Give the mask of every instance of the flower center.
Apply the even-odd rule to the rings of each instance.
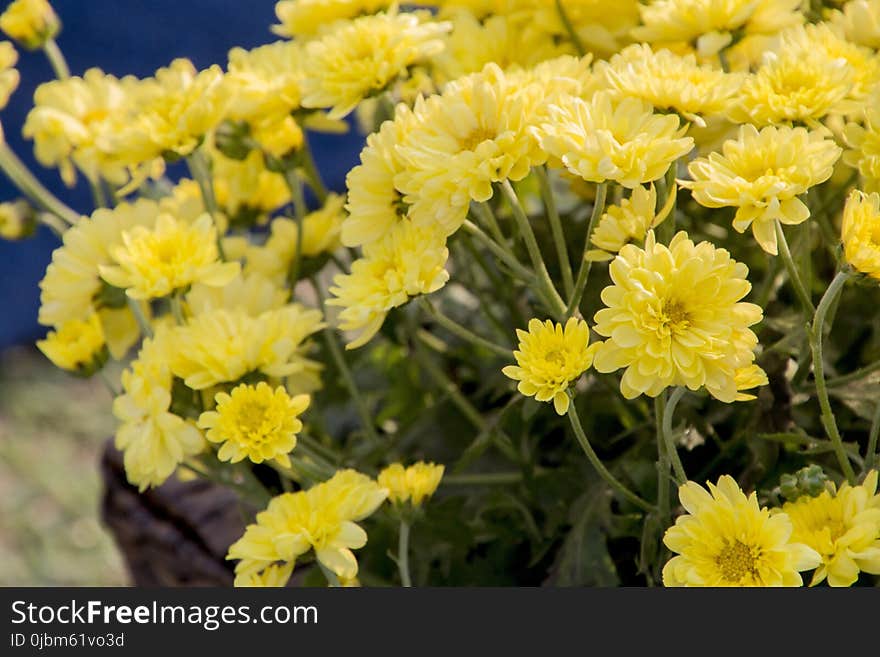
[[[247,401],[242,403],[238,410],[237,417],[237,423],[242,439],[253,444],[258,444],[266,441],[267,425],[267,408],[263,403],[256,401]]]
[[[462,139],[460,141],[462,150],[469,151],[473,151],[478,146],[485,141],[494,139],[496,136],[495,132],[483,127],[479,127]]]
[[[757,559],[760,553],[759,548],[754,548],[737,540],[732,542],[728,542],[716,558],[716,564],[724,580],[731,583],[740,583],[747,574],[757,578]]]
[[[564,367],[566,363],[566,359],[565,355],[563,351],[559,349],[552,349],[545,354],[545,359],[554,365],[561,367]]]
[[[688,329],[691,319],[686,307],[683,303],[675,299],[667,299],[663,304],[658,318],[659,322],[658,331],[665,335],[669,335],[682,332]]]

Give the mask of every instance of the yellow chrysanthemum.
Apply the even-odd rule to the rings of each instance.
[[[0,109],[5,108],[8,103],[10,97],[17,87],[20,80],[20,76],[18,71],[14,67],[18,59],[18,54],[13,45],[7,41],[2,41],[0,44]]]
[[[176,348],[171,366],[174,374],[184,380],[187,386],[196,390],[202,390],[221,383],[235,382],[248,374],[260,373],[272,379],[288,378],[288,387],[293,393],[311,392],[318,388],[320,365],[306,357],[310,346],[306,338],[323,327],[320,311],[306,308],[298,304],[290,304],[279,308],[266,311],[256,316],[252,316],[241,310],[218,309],[195,316],[184,326],[178,328],[175,333]]]
[[[171,335],[165,330],[158,326],[155,337],[145,339],[137,358],[122,375],[123,394],[114,399],[113,414],[120,422],[115,441],[117,448],[123,451],[123,460],[128,480],[142,491],[148,487],[161,485],[187,457],[201,452],[205,445],[203,436],[193,423],[170,412],[172,379],[169,363],[171,356]]]
[[[196,283],[186,295],[187,307],[191,315],[198,315],[221,309],[232,311],[240,311],[255,317],[268,310],[278,309],[287,304],[291,292],[258,272],[249,272],[235,278],[228,284],[221,287],[212,286]]]
[[[215,152],[212,157],[212,170],[213,186],[216,200],[233,225],[249,226],[255,223],[265,223],[269,215],[290,201],[290,191],[281,174],[268,170],[262,152],[253,149],[243,160],[237,161]]]
[[[231,49],[228,54],[228,73],[224,76],[223,83],[233,98],[227,109],[227,118],[257,123],[269,117],[276,118],[290,113],[299,106],[302,94],[303,68],[303,50],[300,43],[293,41],[279,41],[248,50],[238,47]]]
[[[371,14],[384,9],[393,4],[392,0],[281,0],[275,4],[275,13],[282,24],[272,26],[272,31],[282,36],[302,38],[316,35],[337,21],[352,19],[365,14]]]
[[[842,224],[842,237],[846,261],[858,270],[876,279],[880,279],[880,196],[877,192],[866,194],[854,189],[850,194],[844,208]]]
[[[821,557],[811,547],[793,541],[791,519],[784,513],[771,515],[767,507],[760,507],[754,491],[747,497],[732,477],[725,475],[719,478],[717,485],[707,482],[709,491],[691,480],[679,488],[679,498],[686,511],[664,535],[664,544],[676,554],[663,568],[663,582],[666,587],[686,586],[701,587],[803,586],[800,571],[813,569],[821,563]]]
[[[573,97],[549,108],[551,120],[535,131],[547,153],[560,161],[570,171],[586,180],[594,182],[614,181],[629,188],[658,179],[666,172],[670,165],[693,149],[693,139],[683,136],[688,126],[680,127],[679,116],[655,114],[647,102],[634,98],[613,99],[611,92],[603,91],[595,94],[589,102]]]
[[[880,191],[880,85],[865,104],[863,124],[851,123],[846,125],[843,135],[847,145],[851,147],[843,156],[845,163],[858,170],[864,180],[865,191]]]
[[[767,126],[759,132],[753,125],[742,125],[737,139],[725,141],[721,153],[712,153],[706,158],[699,158],[690,163],[688,170],[693,180],[679,180],[679,185],[693,190],[693,198],[703,206],[712,208],[730,206],[738,208],[733,223],[734,228],[741,233],[751,226],[755,239],[765,251],[775,255],[777,251],[776,221],[786,224],[798,224],[810,217],[809,209],[798,197],[811,187],[825,181],[830,177],[842,151],[824,131],[809,131],[804,127]]]
[[[593,260],[610,260],[626,244],[632,242],[643,242],[648,231],[663,222],[669,214],[675,201],[675,190],[668,194],[666,204],[655,214],[657,198],[655,187],[651,184],[650,188],[639,186],[634,188],[630,197],[621,200],[619,204],[608,207],[591,235],[591,241],[598,249],[588,251],[587,257]]]
[[[82,76],[42,83],[35,91],[33,109],[29,112],[23,127],[23,136],[34,140],[34,150],[37,160],[46,167],[59,167],[63,181],[69,186],[73,186],[76,179],[74,165],[80,169],[90,181],[97,182],[101,177],[117,185],[124,185],[128,179],[126,169],[100,146],[117,117],[128,115],[135,101],[137,81],[130,77],[120,80],[93,67]]]
[[[326,304],[343,307],[338,317],[340,330],[359,331],[359,335],[346,345],[347,349],[354,349],[367,343],[381,327],[388,312],[406,303],[411,297],[434,292],[444,286],[450,276],[444,267],[449,256],[444,239],[434,230],[419,227],[408,221],[402,221],[393,227],[385,237],[364,247],[363,257],[352,264],[351,274],[338,274],[330,291],[334,296]]]
[[[880,0],[850,0],[844,4],[841,11],[835,11],[831,17],[832,23],[842,29],[845,36],[848,41],[880,51]]]
[[[784,27],[801,23],[804,19],[800,11],[801,0],[655,0],[640,6],[642,25],[633,29],[631,33],[634,39],[654,43],[685,43],[694,46],[701,55],[711,56],[730,45],[736,35],[774,34]]]
[[[705,387],[711,395],[724,402],[736,401],[738,393],[737,373],[754,362],[757,337],[749,327],[763,319],[760,306],[740,301],[751,291],[746,265],[734,261],[726,250],[705,242],[695,245],[684,231],[678,233],[667,246],[657,243],[652,230],[646,238],[644,249],[631,244],[624,246],[609,268],[613,284],[602,291],[601,297],[606,307],[596,313],[594,330],[608,339],[599,346],[594,359],[594,367],[603,374],[625,368],[620,387],[627,400],[644,393],[654,398],[669,386],[686,386],[693,391]]]
[[[338,577],[348,580],[357,576],[358,565],[352,550],[363,547],[367,541],[367,533],[355,523],[371,515],[387,497],[388,491],[368,477],[353,470],[342,470],[326,481],[304,491],[283,494],[272,499],[265,510],[257,514],[255,524],[248,525],[243,536],[230,547],[227,558],[240,560],[236,567],[236,581],[263,573],[270,567],[284,565],[292,566],[299,557],[313,548],[317,560]]]
[[[13,0],[0,17],[0,28],[6,35],[15,40],[28,49],[36,49],[41,47],[47,40],[55,37],[60,30],[61,24],[50,3],[46,0]]]
[[[331,108],[329,118],[342,118],[351,112],[363,98],[381,93],[398,78],[407,75],[408,68],[442,50],[443,42],[439,37],[451,27],[447,23],[424,22],[414,13],[390,13],[362,17],[343,25],[319,39],[307,44],[305,57],[302,106],[314,108]]]
[[[737,391],[738,391],[734,401],[750,401],[756,399],[756,395],[741,392],[745,390],[751,390],[761,386],[768,385],[769,381],[765,371],[755,364],[752,364],[737,370],[734,375],[734,381]]]
[[[542,163],[545,158],[535,139],[529,132],[531,118],[544,99],[533,85],[524,85],[515,79],[509,80],[497,65],[490,64],[481,72],[455,81],[446,86],[442,95],[430,97],[427,101],[418,100],[415,107],[416,122],[408,134],[406,144],[397,148],[405,163],[405,169],[395,177],[395,186],[405,193],[404,201],[410,205],[409,217],[421,226],[437,226],[447,235],[454,233],[464,221],[471,201],[486,201],[493,196],[492,183],[507,180],[517,181],[527,177],[531,167]]]
[[[564,325],[547,320],[543,322],[534,318],[529,321],[527,332],[517,328],[518,348],[513,353],[518,365],[504,367],[502,371],[507,377],[519,382],[517,388],[523,395],[532,396],[538,401],[547,402],[552,400],[557,413],[562,416],[567,412],[570,402],[567,390],[592,364],[598,345],[589,345],[589,328],[583,320],[572,317]]]
[[[197,425],[206,431],[207,441],[223,444],[217,454],[218,460],[236,463],[246,458],[255,463],[273,460],[285,467],[290,467],[289,453],[295,448],[297,441],[296,434],[302,430],[303,424],[299,417],[310,404],[310,395],[302,394],[291,397],[283,387],[279,386],[274,390],[264,382],[259,382],[256,386],[244,384],[235,387],[229,394],[220,391],[215,397],[216,409],[201,414]]]
[[[86,320],[69,320],[61,325],[56,331],[50,331],[45,339],[37,341],[36,345],[56,366],[66,370],[82,373],[90,373],[100,366],[106,358],[104,354],[105,341],[101,322],[97,314],[93,314]]]
[[[122,245],[113,249],[112,255],[116,265],[100,265],[99,270],[102,278],[115,287],[126,289],[126,294],[133,299],[148,299],[164,297],[197,282],[217,286],[228,284],[240,271],[239,262],[219,262],[216,232],[211,216],[205,213],[191,225],[179,221],[169,214],[160,214],[153,229],[137,226],[122,234]]]
[[[31,234],[35,228],[34,213],[34,208],[26,201],[22,199],[14,202],[6,202],[0,203],[0,238],[8,240],[16,240],[21,239]]]
[[[705,127],[704,117],[721,115],[725,113],[745,80],[745,76],[738,73],[727,73],[715,67],[697,64],[695,54],[679,55],[664,49],[653,51],[648,44],[634,44],[615,55],[600,70],[610,87],[623,95],[642,99],[650,103],[658,110],[675,111],[688,120]]]
[[[388,499],[395,504],[404,504],[408,502],[417,507],[433,495],[439,485],[444,473],[444,466],[420,461],[406,468],[400,463],[395,463],[388,466],[379,473],[377,480],[379,486],[388,489],[389,493]]]
[[[848,587],[857,581],[860,571],[880,575],[880,497],[877,493],[878,471],[872,470],[860,486],[850,486],[846,481],[834,495],[827,490],[815,497],[805,496],[783,505],[781,511],[789,517],[793,526],[792,541],[803,543],[821,554],[822,563],[815,572],[810,585],[815,585],[826,579],[831,587]]]
[[[234,587],[239,588],[255,587],[272,588],[282,588],[286,586],[293,572],[294,563],[287,563],[285,564],[274,564],[267,567],[262,571],[250,572],[236,576],[234,580]]]

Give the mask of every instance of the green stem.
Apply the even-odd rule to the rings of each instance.
[[[841,291],[849,276],[848,272],[840,270],[832,281],[822,298],[815,312],[813,321],[809,331],[815,384],[821,410],[821,420],[827,434],[832,443],[836,457],[843,473],[851,485],[855,485],[855,474],[845,450],[829,400],[824,373],[823,348],[823,338],[825,327],[825,321],[828,310]]]
[[[562,4],[562,0],[555,0],[557,10],[560,20],[569,36],[576,51],[582,58],[586,53],[585,48],[568,16],[568,15]]]
[[[534,233],[524,210],[509,180],[506,179],[500,183],[500,188],[510,207],[524,239],[533,267],[536,273],[539,286],[544,290],[545,300],[549,302],[549,309],[558,319],[564,317],[566,310],[565,303],[559,295],[550,277],[542,256]]]
[[[586,257],[590,248],[591,238],[595,226],[604,211],[608,188],[608,182],[602,182],[597,185],[594,203],[585,238],[583,253],[573,291],[565,312],[565,318],[571,317],[579,306],[587,284],[593,262]]]
[[[880,369],[880,359],[851,373],[827,380],[827,387],[831,388],[843,386],[866,377]]]
[[[802,280],[794,261],[781,224],[777,219],[775,226],[779,254],[782,258],[790,279],[800,302],[805,312],[812,314],[816,312],[809,293]]]
[[[498,243],[506,248],[506,240],[494,212],[489,204],[485,202],[479,203],[474,202],[472,206],[474,212],[479,218],[489,229],[493,237]]]
[[[535,170],[544,202],[560,266],[564,292],[570,298],[573,293],[574,287],[573,273],[568,252],[565,235],[546,167],[540,165]]]
[[[880,402],[878,402],[872,421],[867,446],[866,455],[864,461],[864,472],[867,473],[874,465],[877,459],[878,436],[880,436]]]
[[[199,187],[205,208],[213,220],[217,231],[217,249],[221,260],[226,260],[225,254],[222,243],[222,234],[219,223],[219,213],[213,186],[213,181],[210,161],[202,146],[193,151],[186,159],[190,173]]]
[[[441,485],[460,486],[500,485],[512,484],[521,482],[524,478],[523,473],[519,472],[498,472],[494,473],[456,474],[445,475],[441,481]]]
[[[176,292],[170,296],[170,305],[171,311],[177,325],[181,326],[186,324],[182,306],[181,293]]]
[[[143,335],[148,338],[152,338],[154,336],[149,322],[144,314],[139,301],[130,297],[126,296],[126,301],[136,320],[140,328]]]
[[[631,503],[647,512],[652,512],[655,508],[649,503],[630,490],[612,475],[602,462],[592,447],[584,431],[573,401],[569,405],[567,414],[577,439],[588,459],[601,477],[608,483],[610,487]]]
[[[398,548],[398,555],[397,564],[400,572],[401,582],[403,587],[411,587],[412,585],[409,569],[409,562],[408,558],[409,546],[410,526],[405,520],[401,520],[400,525]]]
[[[49,212],[39,212],[37,215],[37,221],[47,226],[60,238],[62,238],[64,233],[69,227],[69,225],[60,219],[54,214]]]
[[[424,295],[419,301],[420,307],[436,322],[457,336],[477,346],[482,347],[494,353],[507,359],[511,358],[512,354],[512,350],[496,344],[480,336],[459,324],[436,309],[433,305]]]
[[[677,387],[673,391],[664,405],[662,396],[655,397],[655,412],[658,416],[658,424],[660,431],[658,438],[664,441],[667,456],[671,463],[678,485],[684,484],[688,479],[677,451],[673,436],[672,425],[675,409],[678,403],[686,392],[686,387]]]
[[[69,207],[52,194],[47,188],[43,186],[11,149],[5,141],[0,140],[0,167],[15,185],[36,204],[58,217],[70,225],[74,225],[80,220],[80,214]]]
[[[657,470],[657,491],[658,517],[661,525],[668,525],[670,512],[670,461],[663,434],[662,418],[666,395],[665,391],[655,399],[655,425],[658,457]]]
[[[55,40],[50,38],[45,41],[43,45],[43,49],[58,80],[65,80],[71,77],[69,67],[62,53]]]
[[[473,236],[485,246],[522,280],[527,283],[534,283],[536,279],[534,274],[525,267],[506,249],[491,238],[475,224],[467,219],[463,225],[464,230],[468,233]]]
[[[354,403],[364,429],[369,439],[378,442],[380,439],[374,425],[373,417],[358,387],[351,370],[345,360],[343,352],[336,339],[333,329],[325,327],[322,331],[328,350],[348,389]],[[322,309],[324,308],[324,296],[316,279],[313,276],[310,280]]]
[[[328,194],[327,190],[319,171],[315,163],[308,140],[305,136],[302,152],[302,166],[304,170],[306,178],[310,186],[318,198],[319,202],[323,205],[326,201]]]
[[[296,241],[294,258],[289,275],[291,290],[296,287],[301,269],[304,232],[304,220],[307,210],[301,179],[295,169],[289,168],[284,171],[284,179],[291,193],[294,206],[297,241]]]

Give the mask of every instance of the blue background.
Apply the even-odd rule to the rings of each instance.
[[[200,68],[216,63],[225,66],[227,51],[234,46],[250,48],[278,39],[269,29],[276,21],[273,0],[52,0],[63,25],[58,42],[68,61],[73,76],[95,66],[117,76],[129,74],[146,77],[176,57],[188,57]],[[47,229],[41,229],[35,238],[20,242],[10,242],[0,239],[0,347],[33,340],[46,332],[36,321],[39,304],[38,284],[59,242]],[[93,208],[87,186],[82,182],[73,190],[65,188],[56,171],[45,169],[34,161],[32,143],[23,141],[21,130],[37,85],[54,77],[42,51],[28,51],[18,48],[21,84],[0,116],[7,141],[40,180],[60,198],[76,210],[87,213]],[[355,164],[363,139],[353,130],[348,136],[309,135],[317,163],[329,187],[342,191],[345,173]],[[0,201],[15,199],[19,193],[0,172]]]

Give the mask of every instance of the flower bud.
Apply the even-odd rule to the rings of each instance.
[[[0,30],[27,49],[34,50],[42,47],[46,41],[55,37],[60,30],[61,26],[60,20],[47,0],[14,0],[0,16]]]

